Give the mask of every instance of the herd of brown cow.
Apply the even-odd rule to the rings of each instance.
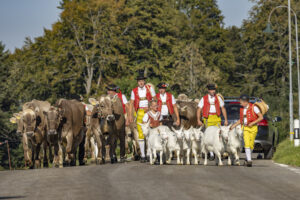
[[[41,167],[40,149],[43,149],[43,166],[48,168],[49,160],[56,167],[71,166],[75,166],[77,156],[80,165],[84,165],[87,161],[88,157],[91,156],[92,161],[98,164],[104,164],[107,157],[113,163],[117,162],[116,148],[119,140],[120,148],[120,157],[124,158],[126,153],[133,153],[135,158],[139,156],[138,135],[135,122],[126,126],[125,121],[126,115],[123,110],[121,99],[107,95],[103,95],[97,99],[89,98],[89,104],[75,100],[60,99],[53,105],[46,101],[33,100],[24,104],[21,112],[14,114],[10,121],[17,124],[17,133],[22,136],[22,142],[23,146],[25,163],[32,168],[37,168]],[[177,104],[182,123],[186,128],[197,125],[196,114],[197,102],[189,99],[184,95],[179,95]],[[97,148],[97,156],[93,153],[95,148]],[[132,143],[132,148],[127,147],[129,143]],[[131,148],[133,152],[128,152]]]

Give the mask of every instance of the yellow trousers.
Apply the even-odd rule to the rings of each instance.
[[[245,148],[249,148],[253,150],[254,148],[254,144],[255,140],[258,130],[258,129],[257,125],[251,127],[245,126],[243,128],[244,132],[243,136],[244,134],[244,146]]]
[[[137,123],[143,123],[143,118],[145,114],[145,110],[143,109],[139,109],[136,114],[137,116],[136,120],[138,133],[138,139],[140,140],[144,140],[144,136],[141,126]]]
[[[209,115],[208,118],[204,118],[203,121],[204,119],[204,123],[206,128],[210,126],[216,126],[221,125],[221,117],[220,117],[217,115]]]

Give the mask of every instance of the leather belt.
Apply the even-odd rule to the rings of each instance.
[[[167,105],[167,103],[166,102],[162,102],[162,105]]]
[[[143,100],[147,100],[147,98],[145,97],[141,97],[138,99]]]

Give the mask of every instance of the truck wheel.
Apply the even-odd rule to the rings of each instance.
[[[274,147],[273,146],[269,149],[264,151],[264,159],[272,159],[274,151]]]

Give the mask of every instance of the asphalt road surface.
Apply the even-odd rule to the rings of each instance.
[[[59,200],[70,199],[91,200],[95,199],[108,200],[136,200],[150,200],[167,199],[165,200],[184,199],[228,199],[232,200],[237,199],[255,200],[266,199],[278,200],[287,199],[300,199],[300,174],[283,167],[279,166],[268,160],[255,160],[253,168],[249,168],[242,166],[225,166],[219,167],[215,166],[213,162],[209,162],[210,166],[197,165],[185,166],[170,165],[158,166],[151,166],[148,164],[142,164],[138,162],[129,162],[122,164],[108,164],[99,166],[93,165],[78,167],[72,167],[60,169],[53,168],[49,169],[26,170],[12,171],[0,171],[0,199],[24,199],[37,200],[52,199]]]

